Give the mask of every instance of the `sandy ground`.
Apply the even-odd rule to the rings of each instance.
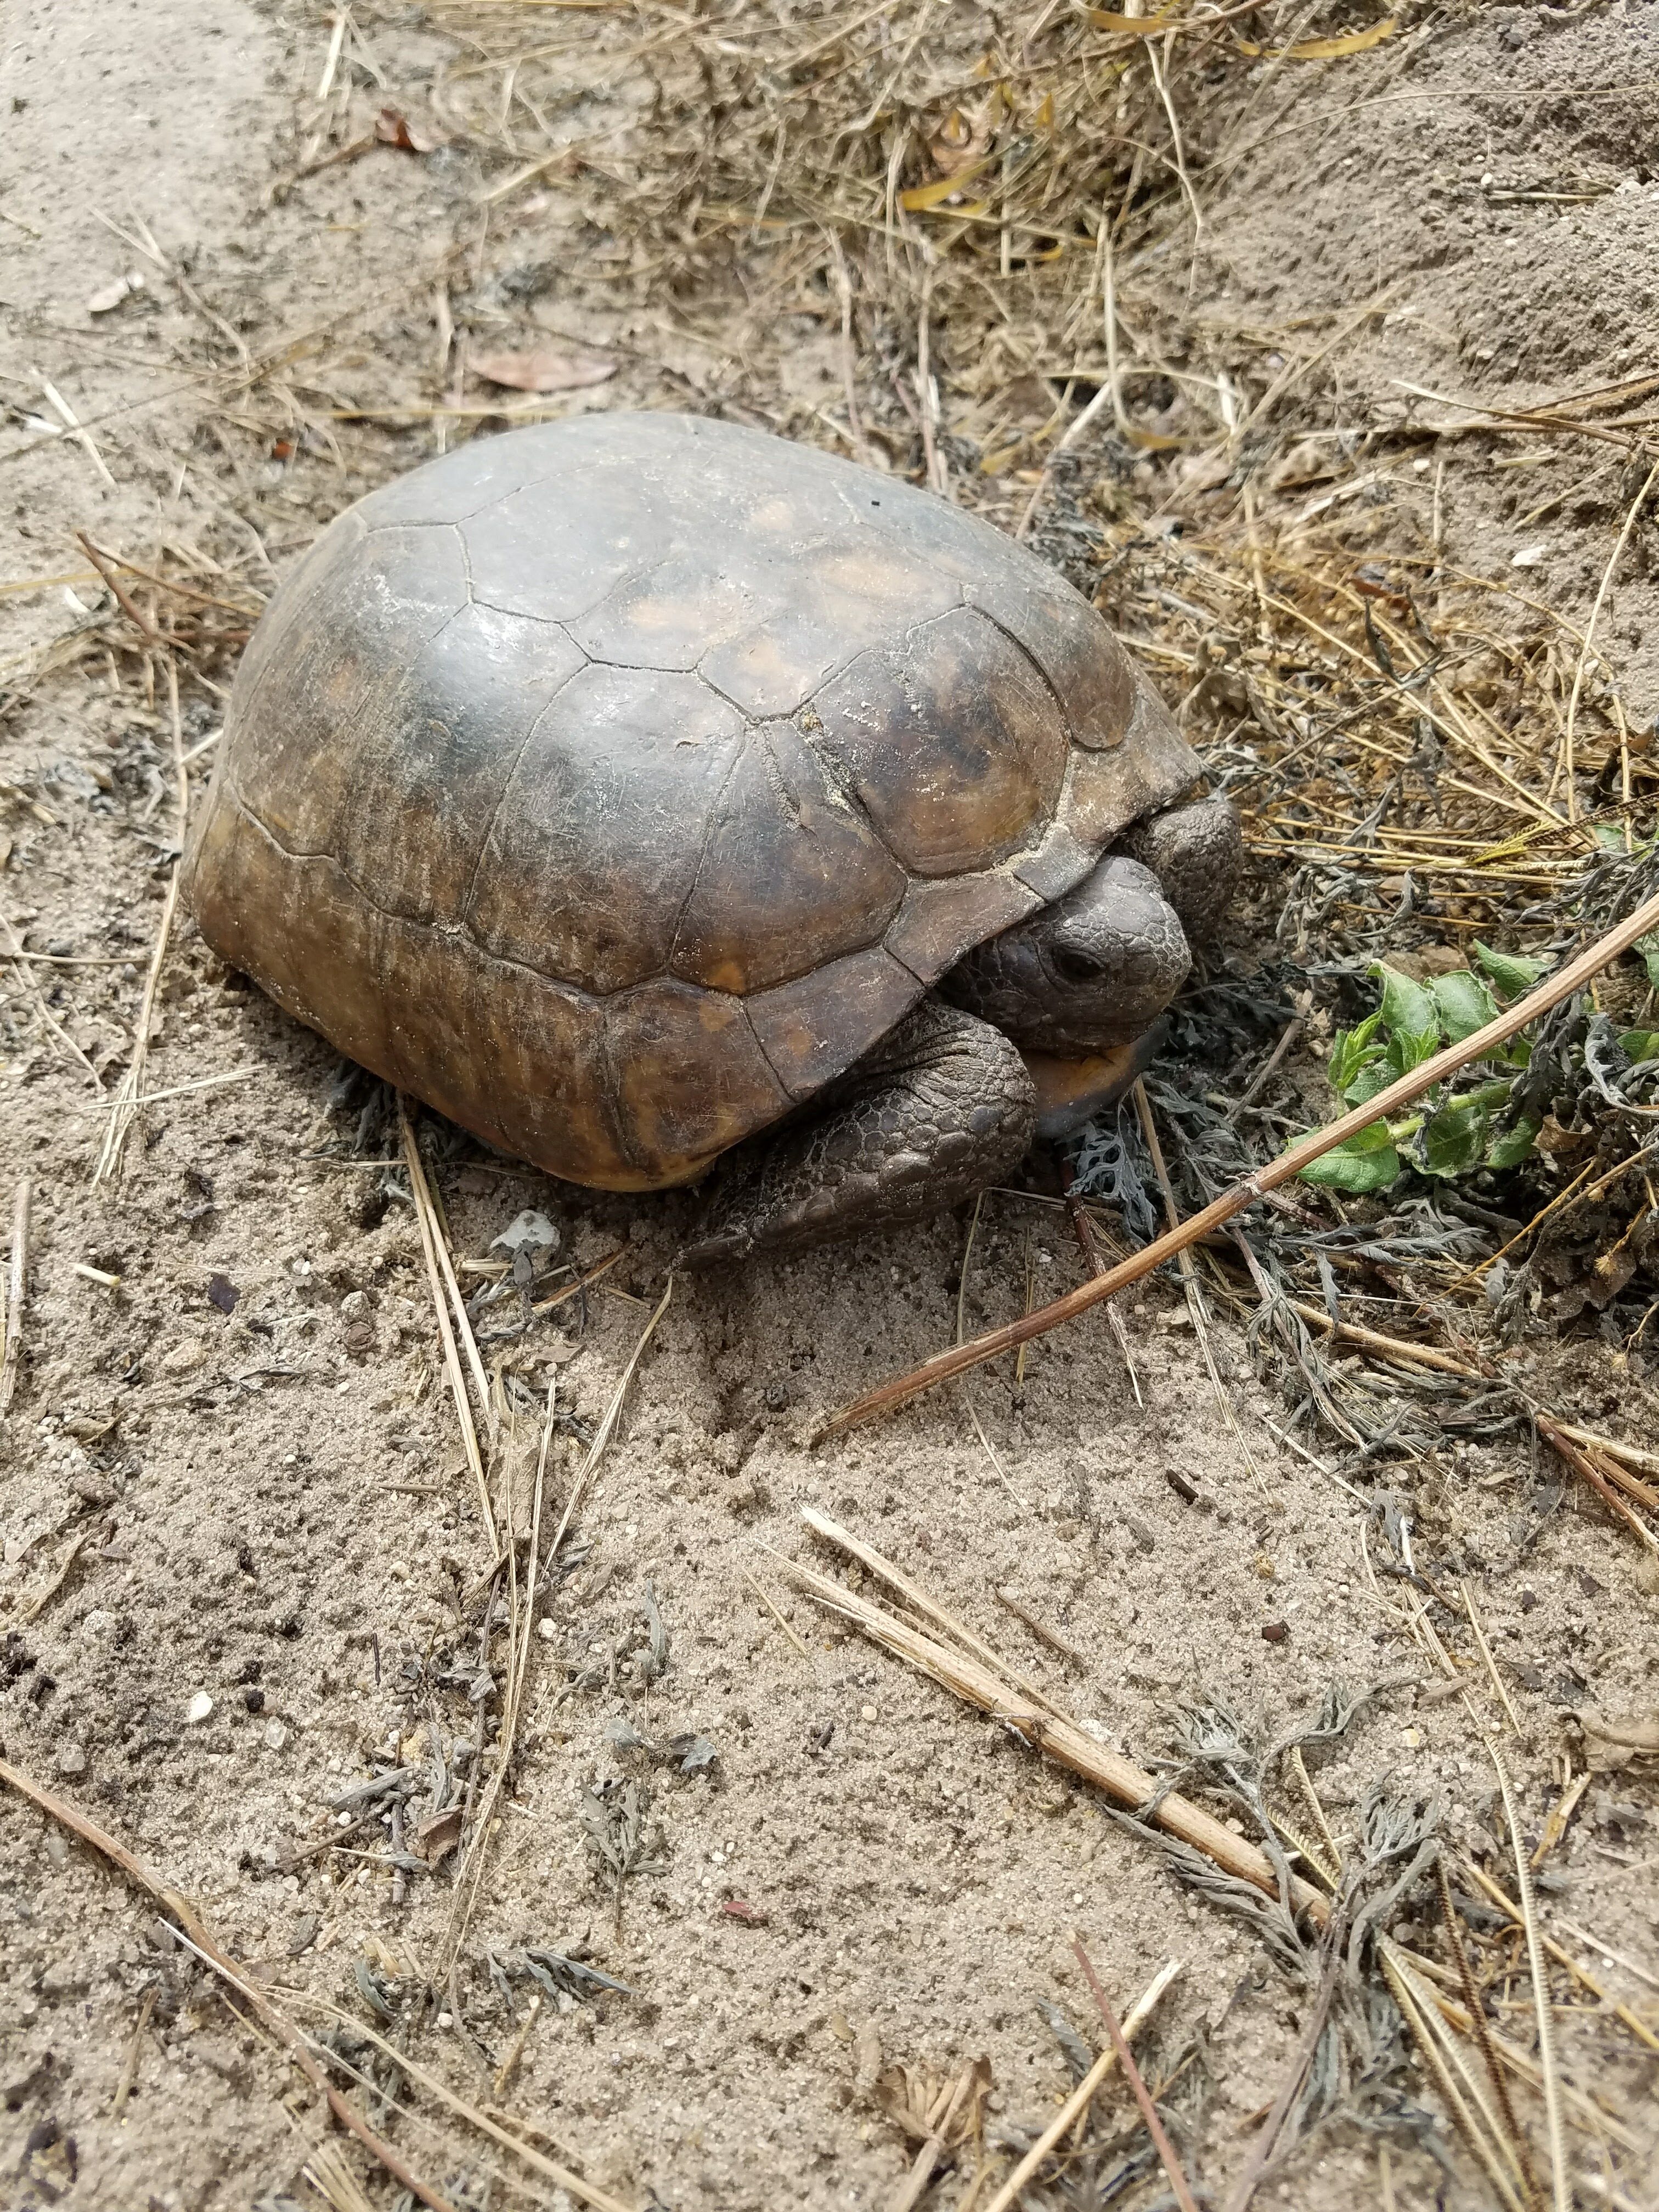
[[[1236,2170],[1295,2042],[1304,1996],[1235,1919],[1199,1904],[1085,1790],[790,1595],[762,1547],[802,1549],[798,1510],[814,1503],[865,1533],[1091,1725],[1146,1760],[1170,1742],[1170,1708],[1201,1693],[1282,1719],[1334,1680],[1393,1683],[1318,1768],[1339,1831],[1387,1772],[1439,1791],[1450,1836],[1479,1845],[1496,1823],[1491,1777],[1467,1715],[1434,1695],[1419,1650],[1372,1598],[1354,1498],[1281,1451],[1241,1337],[1216,1334],[1254,1475],[1220,1419],[1173,1286],[1146,1290],[1125,1311],[1145,1404],[1093,1320],[983,1374],[972,1391],[995,1464],[960,1395],[814,1452],[809,1420],[950,1339],[966,1222],[679,1286],[583,1508],[572,1566],[548,1598],[527,1689],[527,1724],[454,1988],[490,2071],[520,2050],[516,2074],[493,2093],[446,2010],[415,2047],[469,2096],[495,2097],[629,2205],[880,2205],[890,2201],[912,2152],[872,2094],[882,2067],[990,2063],[989,2124],[1031,2132],[1071,2084],[1049,2005],[1092,2042],[1091,2008],[1071,1951],[1079,1933],[1121,2009],[1166,1957],[1183,1963],[1157,2049],[1170,2061],[1199,2038],[1209,2102],[1187,2138],[1212,2195]],[[7,1202],[18,1176],[34,1185],[26,1352],[7,1423],[0,1569],[0,1743],[195,1898],[222,1942],[297,2008],[311,1998],[367,2018],[358,1971],[418,1967],[435,1958],[453,1896],[447,1873],[411,1873],[403,1903],[383,1869],[343,1849],[292,1860],[371,1767],[477,1736],[479,1607],[488,1553],[445,1387],[420,1249],[374,1168],[319,1158],[337,1063],[178,931],[157,1006],[148,1079],[165,1089],[240,1071],[151,1110],[117,1196],[94,1193],[101,1133],[94,1077],[113,1083],[128,1048],[176,836],[166,689],[97,652],[0,702],[6,814],[0,910],[30,949],[107,964],[33,969],[9,982],[0,1111]],[[323,70],[331,18],[322,9],[138,0],[13,4],[0,35],[0,580],[85,574],[73,537],[194,549],[264,586],[333,512],[432,449],[442,426],[356,425],[332,451],[248,429],[239,349],[280,384],[326,329],[333,356],[325,395],[380,406],[434,392],[434,288],[548,258],[571,268],[592,218],[555,179],[488,231],[458,150],[379,149],[303,180],[307,103]],[[1305,97],[1208,212],[1201,343],[1219,359],[1298,312],[1375,307],[1341,352],[1355,414],[1610,380],[1653,359],[1651,94],[1574,90],[1651,74],[1654,12],[1496,9],[1355,60]],[[0,1797],[0,2203],[182,2209],[320,2200],[297,2178],[325,2123],[287,2070],[172,1944],[132,1888],[9,1795]],[[1653,1704],[1653,1601],[1593,1502],[1556,1494],[1521,1447],[1475,1443],[1419,1472],[1413,1502],[1419,1552],[1471,1578],[1524,1735],[1511,1746],[1535,1835],[1583,1745],[1585,1703],[1625,1712]],[[511,1348],[526,1389],[595,1422],[610,1402],[690,1203],[591,1196],[460,1148],[440,1181],[455,1252],[476,1257],[524,1207],[544,1211],[564,1258],[626,1255],[583,1307],[554,1315]],[[1542,547],[1551,598],[1579,606],[1594,592],[1628,496],[1614,462],[1501,472],[1479,439],[1443,441],[1443,526],[1461,559]],[[1652,1971],[1659,1960],[1652,1790],[1635,1772],[1595,1777],[1555,1851],[1549,1904]],[[1079,1278],[1061,1216],[1013,1195],[988,1200],[974,1254],[967,1325],[990,1323]],[[1651,1429],[1656,1403],[1627,1366],[1595,1344],[1528,1350],[1518,1370],[1560,1412]],[[658,1844],[620,1911],[583,1845],[583,1792],[595,1780],[648,1779]],[[1273,2202],[1377,2201],[1377,2136],[1339,2125],[1318,2136],[1268,2185]],[[413,116],[451,46],[416,9],[374,25],[365,111],[394,100]],[[701,405],[720,380],[691,340],[628,351],[613,384],[571,403]],[[489,1956],[581,1948],[634,1996],[545,1999],[525,2028],[532,1984],[491,1980]],[[1565,2039],[1572,2076],[1626,2110],[1650,2093],[1649,2063],[1604,2013]],[[1659,707],[1654,591],[1643,573],[1622,581],[1607,610],[1632,696]],[[34,647],[104,604],[84,581],[0,598],[9,650]],[[1389,2137],[1395,2203],[1482,2202],[1464,2160],[1446,2173],[1397,2129]],[[1393,542],[1427,528],[1433,471],[1391,478],[1356,523]],[[493,2156],[409,2130],[401,2138],[435,2182],[481,2205]],[[623,1718],[654,1737],[701,1734],[718,1756],[685,1775],[617,1747]],[[573,277],[569,299],[537,311],[614,343],[628,316],[599,317]],[[1063,1658],[994,1601],[1008,1587],[1074,1651]],[[217,726],[216,701],[186,684],[186,747]],[[51,435],[46,385],[89,428],[89,443]],[[112,232],[147,222],[176,280]],[[560,1434],[549,1463],[562,1497],[582,1452]],[[803,338],[805,388],[830,387],[834,363]],[[146,283],[124,307],[87,303],[132,269]],[[657,1673],[643,1609],[648,1588],[668,1635]],[[1627,2001],[1644,2000],[1635,1973],[1605,1969]]]

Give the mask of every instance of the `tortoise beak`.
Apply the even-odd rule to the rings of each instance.
[[[1136,1038],[1106,1053],[1075,1060],[1030,1051],[1022,1054],[1036,1087],[1037,1108],[1036,1136],[1042,1140],[1057,1141],[1071,1136],[1097,1115],[1117,1103],[1155,1057],[1164,1039],[1166,1025],[1161,1021],[1154,1023]]]

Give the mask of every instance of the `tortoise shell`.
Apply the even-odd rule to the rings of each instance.
[[[239,670],[209,800],[187,863],[186,893],[208,943],[338,1049],[508,1152],[572,1181],[618,1190],[668,1187],[798,1106],[866,1052],[966,950],[1071,889],[1135,817],[1182,792],[1198,763],[1096,611],[1036,558],[940,499],[816,451],[718,421],[657,413],[594,415],[477,441],[368,496],[334,520],[273,598]]]

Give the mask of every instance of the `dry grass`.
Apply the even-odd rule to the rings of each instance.
[[[568,412],[568,395],[506,402],[468,366],[523,322],[503,284],[535,250],[539,198],[554,185],[576,240],[556,309],[537,307],[538,337],[608,353],[629,402],[723,411],[927,485],[1029,542],[1103,608],[1241,808],[1253,857],[1281,894],[1276,950],[1291,964],[1490,937],[1523,951],[1549,943],[1593,866],[1635,850],[1651,826],[1655,769],[1618,690],[1599,620],[1619,556],[1651,496],[1650,378],[1570,392],[1508,414],[1439,393],[1408,393],[1388,420],[1334,422],[1331,374],[1388,312],[1390,293],[1291,330],[1209,324],[1179,304],[1209,205],[1315,79],[1285,48],[1375,24],[1341,0],[1176,11],[1149,29],[1096,9],[923,0],[817,11],[737,0],[702,9],[442,1],[428,12],[455,48],[432,89],[432,120],[482,179],[455,231],[411,258],[404,292],[325,302],[311,325],[249,345],[137,222],[122,235],[194,319],[198,400],[181,445],[222,451],[226,481],[296,452],[368,481],[504,423]],[[96,603],[46,642],[0,658],[9,693],[93,669],[167,728],[179,824],[241,647],[295,536],[293,513],[249,491],[259,522],[119,550],[86,538],[52,577],[7,580],[0,591],[91,587]],[[1442,480],[1480,437],[1577,447],[1624,471],[1625,530],[1582,626],[1511,577],[1470,574],[1445,557]],[[451,1389],[493,1559],[507,1530],[510,1709],[522,1702],[538,1577],[563,1542],[662,1307],[653,1313],[541,1553],[548,1428],[526,1517],[491,1442],[493,1387],[471,1335],[441,1215],[406,1123],[403,1133]],[[1383,1970],[1503,2203],[1528,2201],[1528,2164],[1504,2096],[1480,2084],[1472,2008],[1440,1995],[1428,1962],[1383,1943]],[[1292,1312],[1379,1361],[1396,1396],[1401,1362],[1486,1389],[1478,1328],[1494,1251],[1473,1269],[1450,1253],[1418,1260],[1401,1279],[1422,1343],[1325,1314],[1310,1266]],[[319,58],[283,190],[325,167],[377,158],[374,9],[313,6]],[[1558,2081],[1548,2040],[1551,1963],[1599,1986],[1537,1930],[1525,1879],[1512,1924],[1529,1949],[1542,2063],[1492,2039],[1499,2062],[1543,2093],[1552,2189],[1566,2186],[1563,2125],[1594,2131],[1595,2108]],[[1545,1169],[1523,1243],[1648,1169],[1624,1127],[1602,1131],[1582,1174]],[[1644,1458],[1543,1414],[1543,1433],[1651,1547],[1653,1501],[1628,1470]],[[393,316],[428,319],[431,343],[400,390],[362,395],[356,349]],[[106,1150],[111,1175],[143,1103],[144,1043],[169,945],[169,893]],[[33,441],[73,441],[103,480],[118,477],[125,424],[77,415],[52,385]],[[508,1725],[459,1887],[451,1958],[486,1864],[485,1830],[515,1741]],[[1246,1315],[1264,1290],[1207,1249],[1190,1293]],[[20,1191],[0,1409],[10,1390],[22,1317],[28,1186]],[[57,1021],[11,943],[33,1018],[102,1096],[101,1077]],[[1503,1935],[1439,1970],[1449,1987],[1496,1973]],[[1326,1425],[1359,1443],[1314,1355],[1301,1352]],[[1606,1011],[1636,1017],[1642,993],[1629,967],[1601,989]],[[492,2124],[485,2132],[543,2179],[583,2186]],[[1053,1745],[1042,1699],[1018,1678],[1023,1732]],[[1229,1113],[1235,1125],[1295,1039],[1289,1030]],[[1059,2141],[1110,2068],[1103,2057],[1049,2131]],[[1382,545],[1351,526],[1388,497],[1395,527]],[[1437,1641],[1436,1664],[1467,1692],[1474,1662]],[[1346,1870],[1303,1768],[1325,1853],[1332,1889]],[[963,1628],[902,1583],[900,1594],[949,1637]],[[1464,1614],[1497,1698],[1504,1697],[1472,1607]],[[12,805],[52,820],[37,791],[15,790]],[[536,1309],[578,1296],[615,1255]],[[1091,1268],[1097,1218],[1076,1211]],[[1007,1674],[993,1668],[984,1694],[1001,1710]]]

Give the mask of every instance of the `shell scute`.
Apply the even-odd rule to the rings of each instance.
[[[659,1182],[684,1181],[754,1128],[787,1112],[791,1102],[760,1048],[741,1000],[719,992],[667,981],[645,985],[609,1003],[606,1047],[612,1070],[618,1119],[628,1153]]]
[[[489,831],[518,757],[538,717],[561,690],[586,664],[582,653],[557,626],[533,623],[475,604],[466,605],[416,655],[394,704],[365,729],[355,746],[334,849],[346,872],[387,910],[421,921],[452,921],[465,910]]]
[[[465,543],[472,596],[494,607],[541,621],[575,622],[600,607],[626,579],[647,573],[661,556],[648,494],[637,478],[614,466],[556,489],[534,482],[496,501],[460,526]]]
[[[879,945],[825,963],[791,982],[746,999],[744,1006],[768,1061],[792,1099],[805,1098],[843,1071],[908,1012],[921,994],[924,987],[911,972]]]
[[[798,726],[781,721],[756,730],[720,799],[695,884],[680,918],[672,963],[677,975],[718,990],[746,994],[769,988],[878,939],[905,896],[909,878],[837,788]]]
[[[589,664],[563,686],[535,725],[516,762],[492,825],[467,917],[468,926],[483,949],[601,995],[659,975],[668,966],[681,908],[692,888],[713,806],[745,738],[744,724],[733,709],[693,676]]]
[[[827,685],[812,704],[823,726],[823,739],[889,847],[913,873],[936,878],[977,870],[1007,858],[1041,836],[1064,781],[1067,747],[1051,697],[1030,665],[975,611],[960,608],[863,657]]]
[[[754,591],[740,579],[694,555],[678,554],[638,575],[627,577],[599,605],[567,625],[571,637],[593,659],[617,665],[690,672],[713,646],[756,623],[760,612]]]
[[[289,853],[334,853],[360,751],[374,750],[411,707],[411,668],[428,641],[465,606],[467,595],[463,550],[455,532],[401,529],[371,532],[349,545],[343,558],[307,573],[306,601],[328,600],[329,620],[273,625],[274,636],[257,670],[247,708],[236,697],[238,718],[257,720],[258,743],[231,745],[226,768],[237,795]]]

